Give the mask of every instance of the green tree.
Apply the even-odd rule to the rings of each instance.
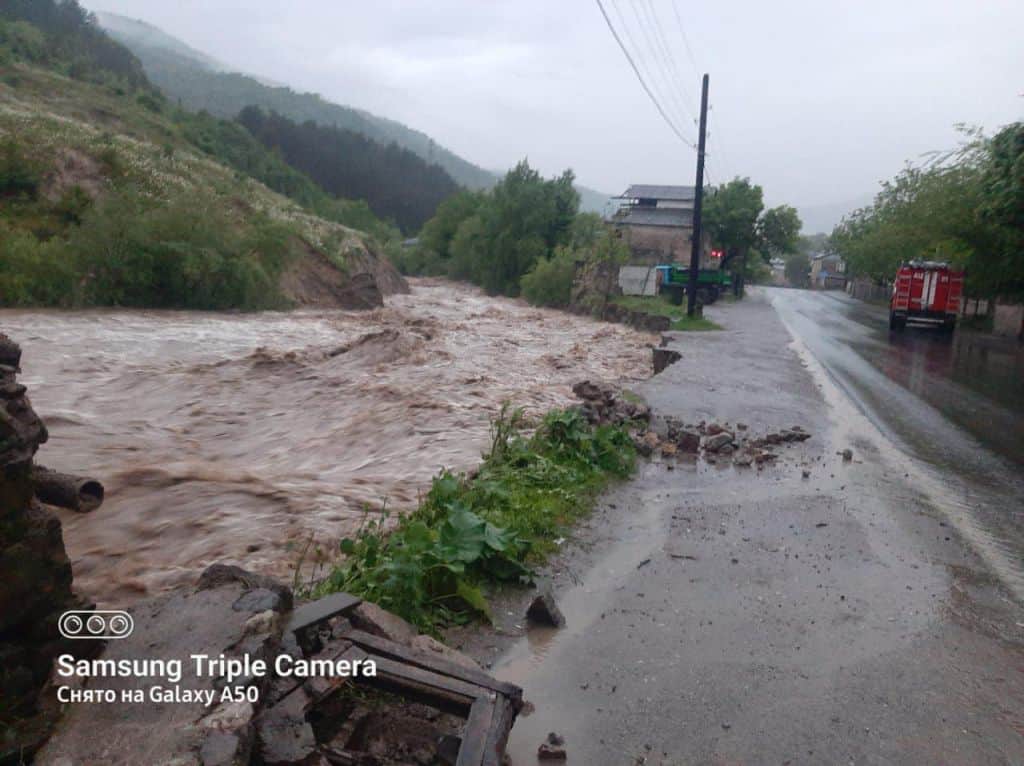
[[[468,218],[474,215],[480,207],[483,197],[481,193],[462,191],[451,196],[439,205],[434,216],[425,223],[420,233],[418,247],[422,250],[433,254],[443,261],[451,258],[451,246],[460,225]]]
[[[967,268],[969,293],[976,295],[1018,295],[1024,292],[1024,243],[1015,213],[1020,204],[1019,190],[1015,195],[1014,178],[1021,178],[1020,139],[1014,138],[1020,123],[1002,130],[997,138],[989,140],[977,133],[969,133],[966,141],[955,151],[935,155],[923,165],[909,165],[891,181],[884,182],[872,204],[845,217],[830,238],[831,247],[846,259],[849,273],[878,280],[889,280],[900,263],[915,259],[944,260]]]
[[[757,223],[758,247],[764,257],[768,260],[776,256],[783,256],[797,251],[799,244],[799,235],[802,224],[796,209],[787,205],[783,205],[763,211]]]
[[[703,212],[703,222],[714,246],[725,250],[726,255],[722,266],[737,258],[742,259],[759,243],[758,220],[764,208],[762,187],[751,183],[748,178],[736,178],[723,185],[712,189],[706,199]]]
[[[542,258],[521,278],[521,288],[523,296],[529,303],[539,306],[561,308],[568,306],[570,301],[578,254],[573,248],[566,246],[559,246],[550,258]]]
[[[449,241],[448,275],[458,279],[466,279],[480,285],[490,294],[519,295],[521,277],[531,270],[540,259],[550,257],[559,246],[571,243],[580,197],[573,187],[574,174],[567,170],[557,178],[546,180],[524,160],[517,164],[490,192],[479,196],[475,212],[461,220]],[[451,230],[451,219],[458,218],[452,210],[445,209],[443,221],[430,220],[425,226],[432,246],[443,243]],[[457,208],[460,213],[469,211],[469,205]]]

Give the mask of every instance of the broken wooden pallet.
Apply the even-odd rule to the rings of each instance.
[[[522,705],[522,691],[518,686],[497,680],[485,672],[412,650],[408,647],[351,627],[336,635],[340,643],[334,654],[335,659],[375,661],[377,676],[356,675],[352,680],[357,683],[390,692],[465,718],[456,766],[500,766],[511,728]],[[336,593],[297,608],[292,614],[286,628],[298,636],[334,617],[348,615],[362,600],[345,593]],[[356,755],[334,750],[327,757],[334,763],[358,763]],[[328,687],[327,697],[341,687]],[[273,707],[287,703],[287,696]]]

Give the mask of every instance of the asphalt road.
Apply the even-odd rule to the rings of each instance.
[[[522,684],[535,711],[517,721],[508,750],[515,765],[536,764],[536,747],[550,730],[565,736],[570,764],[1024,764],[1024,610],[1021,599],[1021,404],[1019,352],[975,351],[980,339],[942,346],[916,333],[889,341],[883,313],[841,297],[770,289],[708,312],[726,331],[677,335],[672,343],[684,357],[641,390],[661,416],[747,424],[752,435],[799,424],[814,435],[803,444],[786,446],[778,463],[759,471],[726,464],[650,462],[634,480],[613,490],[550,571],[568,624],[560,631],[531,630],[494,664],[497,675]],[[499,628],[516,630],[518,611],[501,615]],[[847,463],[836,453],[848,447],[855,457]]]

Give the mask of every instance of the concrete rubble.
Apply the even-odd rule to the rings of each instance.
[[[84,766],[91,764],[169,763],[199,766],[274,766],[352,764],[372,765],[453,763],[472,723],[457,712],[458,698],[436,688],[442,702],[436,706],[402,691],[402,682],[385,681],[392,693],[354,686],[358,682],[342,676],[315,675],[304,679],[274,673],[276,657],[287,656],[293,661],[338,658],[354,651],[352,641],[377,642],[393,664],[383,675],[408,673],[414,684],[437,683],[429,668],[463,668],[450,677],[452,688],[462,693],[471,686],[457,678],[479,679],[500,689],[516,689],[490,680],[474,660],[418,631],[397,615],[342,593],[332,597],[355,607],[329,617],[333,610],[316,615],[318,601],[293,610],[292,592],[280,583],[234,566],[216,564],[207,569],[193,587],[141,603],[132,609],[136,627],[127,639],[109,642],[101,659],[118,661],[142,658],[180,661],[185,671],[177,685],[165,680],[163,686],[188,689],[192,696],[169,703],[151,699],[150,689],[162,680],[139,676],[88,679],[82,688],[114,689],[118,697],[140,692],[146,700],[131,704],[76,704],[69,706],[53,737],[39,752],[35,762],[41,766]],[[196,674],[188,659],[196,655],[265,661],[270,671],[235,677]],[[252,689],[253,693],[225,699],[225,690]],[[311,608],[313,616],[305,627],[303,610]],[[498,763],[494,757],[466,763]],[[505,718],[510,729],[516,707]]]

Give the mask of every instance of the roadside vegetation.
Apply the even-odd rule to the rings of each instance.
[[[721,326],[710,320],[700,317],[688,317],[686,305],[677,306],[671,303],[667,296],[654,296],[650,297],[634,296],[619,296],[613,299],[615,303],[633,311],[639,311],[654,315],[669,317],[672,321],[670,330],[679,331],[697,331],[720,330]]]
[[[529,582],[532,567],[557,548],[556,539],[566,533],[572,522],[588,512],[597,493],[611,481],[629,476],[636,457],[631,439],[623,426],[592,425],[575,409],[550,411],[533,429],[520,412],[506,407],[492,425],[492,443],[477,472],[471,475],[439,474],[418,508],[392,525],[387,517],[368,521],[357,536],[340,541],[343,561],[313,588],[315,595],[342,590],[372,600],[428,631],[490,615],[484,589],[501,583]]]
[[[987,137],[977,131],[967,131],[964,143],[954,151],[935,154],[922,164],[908,166],[892,180],[885,182],[872,204],[847,216],[830,237],[831,248],[846,260],[848,273],[882,282],[891,280],[899,264],[913,259],[948,261],[967,269],[967,291],[971,296],[1024,298],[1024,121],[1002,128],[995,136]]]
[[[724,251],[721,267],[742,275],[745,281],[764,282],[770,277],[769,261],[774,257],[784,257],[798,251],[801,222],[796,209],[787,205],[764,209],[763,188],[746,178],[736,178],[709,190],[704,206],[704,224],[714,248]]]

